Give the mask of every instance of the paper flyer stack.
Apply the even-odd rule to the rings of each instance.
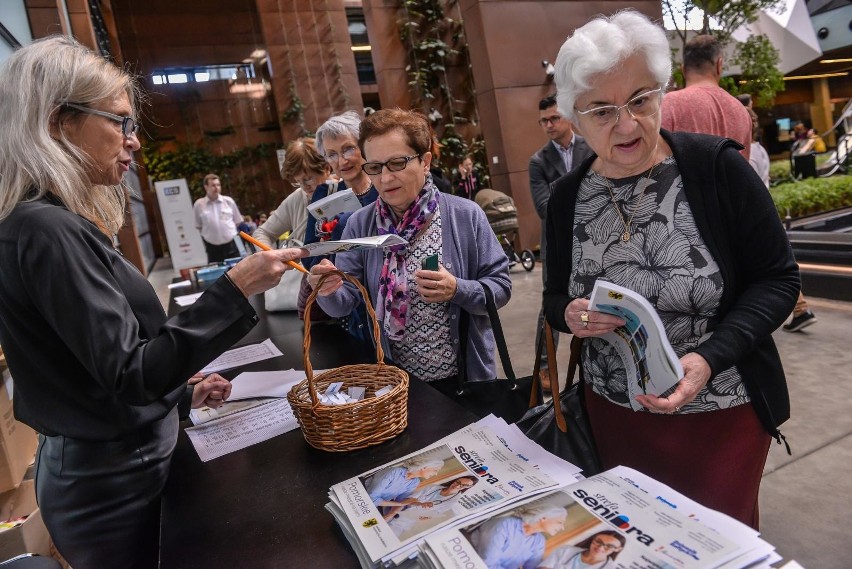
[[[332,486],[327,506],[348,539],[363,568],[404,567],[436,569],[569,568],[585,566],[628,569],[721,568],[768,567],[780,559],[771,545],[759,538],[759,533],[727,516],[693,502],[668,487],[623,466],[583,480],[578,468],[556,457],[526,438],[517,428],[491,415],[417,452]]]

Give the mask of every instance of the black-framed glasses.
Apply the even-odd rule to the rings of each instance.
[[[553,124],[553,125],[557,124],[565,118],[560,115],[552,115],[554,116],[540,118],[537,123],[544,128],[547,124]]]
[[[660,110],[663,86],[656,89],[645,91],[633,97],[623,105],[619,106],[615,105],[604,105],[585,110],[574,109],[581,116],[587,117],[599,126],[606,126],[611,123],[617,123],[620,117],[620,113],[622,109],[627,109],[628,113],[635,119],[646,118],[654,115]]]
[[[607,543],[603,541],[598,538],[593,538],[592,543],[601,548],[610,551],[614,551],[620,549],[621,545],[619,544],[613,544]]]
[[[343,149],[339,154],[336,152],[331,152],[325,155],[326,161],[333,164],[337,162],[341,157],[345,160],[351,159],[355,154],[355,152],[359,149],[355,146],[350,146]]]
[[[122,116],[107,112],[98,110],[82,105],[74,103],[66,103],[63,105],[85,113],[103,117],[121,124],[121,129],[123,136],[128,137],[132,135],[136,135],[140,127],[136,119],[128,116]]]
[[[376,176],[381,175],[383,168],[387,167],[388,171],[393,172],[403,171],[411,160],[422,157],[420,154],[413,155],[394,158],[384,162],[367,162],[362,165],[361,168],[365,173],[371,176]]]

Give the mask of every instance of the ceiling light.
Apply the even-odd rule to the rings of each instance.
[[[366,45],[362,46],[352,46],[351,49],[354,52],[367,52],[371,51],[371,46],[369,45]]]
[[[830,73],[809,75],[793,76],[789,76],[782,78],[786,81],[791,80],[798,80],[815,79],[835,77],[846,76],[850,74],[847,72],[841,72],[837,73]]]
[[[845,63],[852,62],[852,58],[841,58],[837,59],[825,59],[819,61],[821,62],[818,63],[824,64],[841,63]]]

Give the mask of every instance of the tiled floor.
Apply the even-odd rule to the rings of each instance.
[[[850,411],[852,375],[852,303],[808,298],[818,318],[818,323],[799,333],[775,332],[775,338],[785,366],[792,399],[792,418],[781,428],[794,453],[789,457],[782,446],[773,444],[765,470],[761,493],[761,524],[764,538],[775,545],[785,559],[795,559],[808,569],[847,569],[852,567],[852,542],[849,529],[852,525],[852,477],[848,474],[852,465],[852,415]],[[534,359],[533,338],[541,296],[541,274],[538,266],[529,274],[519,267],[512,268],[513,294],[510,303],[500,311],[513,365],[518,376],[531,374]],[[168,297],[166,286],[176,274],[168,259],[160,259],[149,279],[166,305]],[[559,351],[558,360],[562,374],[568,365],[566,345]]]

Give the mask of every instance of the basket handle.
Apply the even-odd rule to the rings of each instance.
[[[379,365],[384,365],[384,353],[381,345],[379,324],[367,291],[358,279],[339,270],[335,270],[322,275],[317,285],[310,294],[306,302],[305,309],[303,352],[304,356],[304,366],[310,395],[313,407],[319,405],[319,400],[313,378],[313,369],[310,361],[311,325],[310,310],[325,280],[332,275],[338,275],[357,288],[363,298],[369,318],[372,323],[373,331],[373,337],[376,348],[376,358]]]

